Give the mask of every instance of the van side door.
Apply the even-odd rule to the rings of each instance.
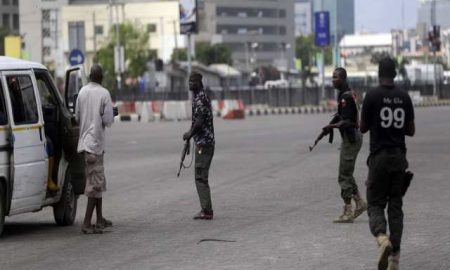
[[[45,198],[47,184],[48,170],[48,161],[45,146],[44,124],[37,86],[35,78],[31,71],[13,71],[2,73],[2,78],[9,120],[10,124],[11,143],[13,147],[13,153],[11,158],[13,190],[10,210],[9,214],[11,215],[40,209]]]
[[[77,153],[77,149],[79,136],[79,126],[75,119],[75,109],[77,96],[80,89],[87,84],[87,79],[82,66],[75,66],[67,69],[66,71],[64,95],[64,104],[66,108],[65,112],[61,120],[62,120],[64,127],[63,147],[65,156],[69,163],[69,169],[75,194],[81,194],[84,192],[85,184],[84,157],[82,154]]]

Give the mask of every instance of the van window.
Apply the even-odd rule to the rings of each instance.
[[[7,116],[6,108],[5,104],[3,91],[2,86],[2,82],[0,79],[0,125],[5,125],[8,123]]]
[[[15,75],[6,77],[13,111],[13,117],[15,124],[19,125],[24,124],[29,124],[38,123],[38,111],[36,99],[34,90],[31,78],[27,75]]]
[[[51,80],[48,75],[44,72],[39,71],[35,71],[35,75],[38,88],[41,100],[42,106],[45,107],[49,105],[58,105],[56,98],[52,90]]]

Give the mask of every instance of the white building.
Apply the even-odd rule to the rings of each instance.
[[[372,53],[373,52],[383,52],[392,53],[392,33],[381,33],[377,34],[363,34],[345,35],[341,42],[340,41],[341,54],[345,55],[349,57],[357,55],[362,54],[370,49]]]
[[[63,77],[64,72],[64,66],[62,46],[61,7],[68,4],[68,0],[57,0],[53,1],[37,0],[30,1],[22,0],[19,3],[20,33],[23,39],[24,48],[23,49],[23,58],[42,63],[51,70],[55,70],[57,76]]]
[[[149,32],[149,41],[150,45],[149,49],[156,51],[158,57],[166,61],[170,60],[173,50],[176,46],[180,48],[185,48],[185,37],[179,35],[179,10],[177,1],[149,1],[133,2],[110,6],[107,2],[101,0],[99,5],[98,2],[78,2],[75,4],[64,7],[62,11],[62,23],[64,46],[65,61],[71,50],[78,49],[85,53],[87,66],[91,64],[94,53],[107,41],[108,34],[116,22],[122,23],[129,22],[137,27]]]

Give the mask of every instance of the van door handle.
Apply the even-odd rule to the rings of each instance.
[[[42,141],[43,140],[42,135],[42,128],[40,125],[39,130],[40,141]]]

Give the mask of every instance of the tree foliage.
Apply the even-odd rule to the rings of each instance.
[[[176,61],[187,61],[187,49],[181,48],[177,48],[179,49],[173,49],[173,51],[171,57],[171,61],[172,63]]]
[[[196,44],[196,59],[200,62],[206,65],[217,63],[221,63],[232,64],[232,53],[230,48],[224,44],[217,44],[211,45],[206,42],[200,42]]]
[[[304,70],[311,66],[315,65],[316,54],[321,52],[321,48],[316,46],[315,47],[314,36],[315,35],[311,34],[306,36],[300,36],[296,38],[296,57],[301,59],[302,65],[302,70]],[[332,63],[332,48],[328,46],[325,49],[325,64],[328,65]]]
[[[128,22],[119,26],[120,44],[124,46],[125,56],[125,77],[136,78],[141,75],[146,71],[150,55],[149,48],[149,35],[145,29],[137,27]],[[116,45],[116,33],[114,27],[108,35],[108,39],[105,45],[98,50],[96,60],[103,67],[105,74],[105,83],[111,89],[115,82],[114,59],[114,49]]]

